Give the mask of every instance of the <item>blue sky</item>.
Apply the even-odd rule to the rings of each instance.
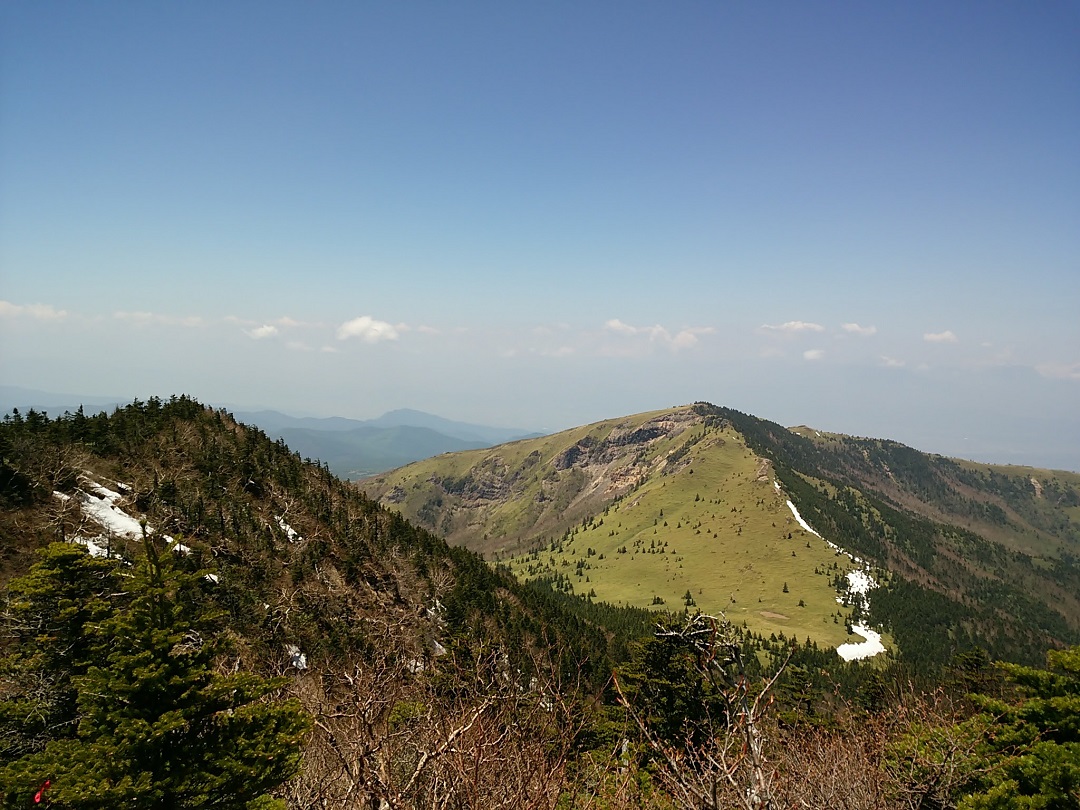
[[[547,430],[703,398],[789,424],[899,439],[923,449],[981,459],[1080,468],[1080,7],[1074,3],[652,3],[40,3],[0,6],[0,373],[5,383],[45,390],[140,397],[185,392],[208,401],[359,418],[406,406],[470,421]]]

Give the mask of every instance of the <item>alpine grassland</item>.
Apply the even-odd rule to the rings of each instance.
[[[443,455],[370,480],[365,487],[396,509],[505,565],[520,578],[549,580],[557,590],[616,605],[718,613],[758,634],[811,639],[826,647],[859,640],[848,632],[851,610],[837,603],[838,588],[855,562],[800,526],[775,483],[770,462],[754,454],[731,425],[708,426],[687,407],[598,423],[544,438],[516,442],[488,450]]]
[[[505,557],[508,566],[521,578],[549,578],[572,593],[616,604],[719,612],[759,633],[813,638],[825,647],[848,642],[844,609],[837,605],[837,583],[855,563],[800,527],[770,478],[761,474],[760,464],[734,434],[721,432],[697,442],[694,464],[670,476],[660,476],[552,539],[547,546]]]

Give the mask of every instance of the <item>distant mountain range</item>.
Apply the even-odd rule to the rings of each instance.
[[[132,399],[123,397],[98,397],[75,394],[50,392],[8,385],[0,385],[0,409],[5,415],[15,409],[24,412],[30,409],[45,411],[53,416],[69,412],[74,413],[81,405],[87,412],[96,412],[102,410],[109,410],[129,404]]]
[[[357,420],[338,417],[321,418],[293,417],[276,411],[234,412],[236,420],[258,427],[274,438],[282,438],[290,448],[305,457],[319,460],[338,476],[353,479],[362,478],[447,452],[484,448],[520,439],[539,437],[540,433],[459,422],[412,409],[398,409],[371,420]]]
[[[338,417],[296,417],[273,410],[235,410],[228,408],[238,421],[260,428],[274,439],[279,438],[302,457],[320,461],[339,477],[351,479],[362,478],[443,453],[482,448],[526,438],[535,438],[545,434],[525,430],[487,426],[451,420],[413,409],[397,409],[369,421]],[[32,408],[48,412],[52,416],[77,411],[81,404],[86,412],[108,411],[129,404],[129,400],[117,397],[94,397],[77,394],[49,392],[12,386],[0,386],[0,411],[6,414],[16,408],[23,412]]]

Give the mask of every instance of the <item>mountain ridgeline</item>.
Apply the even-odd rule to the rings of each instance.
[[[788,428],[729,409],[700,404],[602,422],[547,437],[425,460],[364,482],[365,490],[407,517],[509,566],[523,578],[542,579],[567,592],[621,604],[696,607],[721,612],[759,632],[806,636],[825,644],[843,643],[862,606],[856,598],[838,609],[834,600],[848,570],[868,566],[880,585],[871,592],[868,611],[903,659],[918,667],[937,667],[963,651],[982,647],[998,658],[1039,662],[1046,648],[1080,640],[1080,475],[1017,467],[997,467],[924,454],[895,442]],[[816,533],[860,560],[859,564],[802,528],[788,500]]]

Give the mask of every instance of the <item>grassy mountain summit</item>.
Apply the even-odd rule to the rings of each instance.
[[[600,422],[546,437],[428,459],[364,482],[365,492],[451,540],[507,564],[522,577],[551,579],[564,591],[630,605],[694,606],[724,612],[757,631],[805,635],[826,644],[843,643],[852,612],[835,604],[836,590],[855,563],[825,543],[829,540],[883,572],[870,611],[911,657],[942,661],[961,649],[982,645],[1001,655],[1031,659],[1048,646],[1080,639],[1080,475],[978,464],[924,454],[895,442],[822,433],[808,428],[791,429],[732,410],[701,403]],[[803,528],[788,505],[789,499],[821,538]]]
[[[456,542],[504,562],[522,578],[550,578],[564,591],[615,603],[637,606],[698,607],[707,612],[722,612],[759,632],[809,636],[830,647],[850,640],[844,620],[851,613],[837,607],[835,582],[856,564],[801,528],[774,485],[770,462],[754,455],[731,425],[709,425],[689,406],[606,421],[540,439],[512,443],[490,450],[451,454],[423,461],[365,483],[368,492]]]

